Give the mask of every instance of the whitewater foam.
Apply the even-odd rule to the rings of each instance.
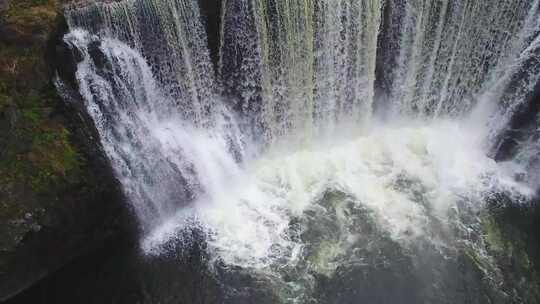
[[[380,126],[363,135],[335,145],[328,144],[276,153],[269,152],[241,168],[237,163],[230,163],[224,167],[216,166],[206,168],[205,172],[221,175],[221,182],[207,183],[212,194],[193,204],[191,208],[179,211],[176,222],[171,220],[143,241],[143,248],[149,252],[159,252],[159,246],[170,238],[180,237],[186,223],[196,222],[206,233],[211,255],[227,264],[262,270],[278,265],[294,265],[302,259],[305,245],[300,236],[306,228],[293,223],[305,216],[307,211],[322,208],[316,204],[327,192],[338,191],[351,197],[353,202],[371,211],[377,224],[396,241],[406,246],[421,238],[429,238],[439,243],[443,237],[433,232],[433,222],[442,223],[443,229],[449,229],[450,212],[464,201],[475,211],[484,208],[484,199],[492,193],[507,191],[529,195],[533,194],[527,187],[516,182],[507,168],[486,157],[481,144],[457,123],[448,120],[430,123],[395,126]],[[211,158],[203,157],[208,167]]]

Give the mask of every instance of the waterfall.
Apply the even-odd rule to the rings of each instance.
[[[182,110],[183,118],[201,126],[212,124],[211,114],[216,106],[216,87],[212,65],[210,60],[205,31],[200,20],[199,8],[186,0],[158,0],[154,1],[134,0],[128,0],[117,2],[94,2],[81,8],[75,7],[67,9],[66,16],[70,29],[81,28],[99,36],[118,39],[139,52],[145,59],[166,93],[174,99]]]
[[[78,65],[76,76],[85,107],[93,120],[100,137],[103,148],[145,233],[147,233],[193,201],[212,195],[211,188],[232,174],[241,155],[243,144],[233,116],[223,103],[218,102],[216,86],[205,40],[203,27],[200,23],[197,8],[186,1],[177,0],[129,1],[94,4],[85,7],[68,9],[66,13],[71,32],[63,39],[84,58]],[[227,172],[222,171],[222,167],[228,168]]]
[[[236,97],[239,109],[253,120],[256,135],[262,135],[264,142],[270,143],[284,136],[301,134],[300,140],[305,141],[329,129],[337,123],[345,120],[353,122],[368,122],[371,115],[371,106],[373,102],[377,38],[381,15],[381,2],[372,0],[358,1],[347,0],[343,1],[269,1],[257,0],[249,1],[227,0],[224,4],[221,58],[220,67],[226,93]]]
[[[377,102],[384,105],[385,117],[460,117],[472,110],[487,93],[507,111],[529,94],[537,80],[534,65],[538,7],[537,1],[499,1],[495,4],[475,1],[430,1],[418,0],[386,1],[248,1],[226,0],[224,4],[220,67],[225,93],[235,99],[239,110],[249,117],[257,135],[262,135],[267,143],[290,133],[300,132],[303,138],[320,135],[339,121],[369,122],[373,107],[376,75],[383,82]],[[510,84],[502,85],[501,79],[522,75],[517,65],[526,65],[528,76],[518,87],[528,89],[513,97],[504,92]],[[497,91],[507,96],[494,96],[493,91]],[[382,62],[376,71],[377,59]]]
[[[256,272],[279,290],[279,297],[290,303],[316,301],[311,296],[318,293],[316,279],[320,275],[340,286],[325,299],[329,303],[373,301],[375,296],[361,287],[370,284],[360,279],[376,261],[367,262],[373,253],[394,268],[400,254],[385,248],[384,236],[390,236],[413,262],[411,280],[425,287],[405,287],[408,296],[390,296],[393,302],[433,302],[451,298],[457,303],[469,302],[452,291],[460,282],[468,280],[454,271],[461,252],[470,250],[487,266],[483,269],[486,281],[496,293],[503,280],[500,270],[486,251],[483,243],[470,238],[481,231],[481,220],[473,220],[488,200],[500,193],[509,193],[515,203],[525,200],[538,188],[538,115],[534,117],[513,152],[510,163],[497,163],[488,157],[498,152],[515,125],[523,125],[523,112],[538,111],[535,88],[540,79],[538,44],[540,25],[539,1],[411,0],[336,0],[223,0],[223,9],[219,73],[224,93],[247,120],[253,138],[270,147],[297,146],[292,152],[263,155],[249,174],[254,181],[245,185],[246,190],[233,193],[249,207],[237,207],[236,218],[259,233],[260,237],[242,233],[242,229],[227,219],[211,217],[206,224],[222,234],[211,238],[214,249],[224,261]],[[338,140],[324,140],[328,135],[334,139],[352,130],[371,134],[344,144]],[[363,239],[370,229],[383,229],[377,238]],[[400,293],[401,281],[391,289],[378,292]],[[362,223],[376,222],[375,226],[362,231]],[[265,202],[265,206],[257,205],[257,199]],[[505,291],[494,297],[505,297]],[[418,129],[414,122],[426,127]]]
[[[66,14],[70,32],[63,38],[82,59],[75,72],[84,107],[99,133],[100,143],[142,227],[141,247],[146,254],[161,254],[170,242],[182,242],[183,231],[195,226],[203,237],[212,268],[226,292],[229,303],[253,302],[243,297],[251,290],[242,284],[257,282],[283,303],[370,301],[374,292],[386,295],[386,286],[370,289],[372,281],[389,282],[388,299],[393,301],[437,303],[452,298],[458,303],[485,299],[478,289],[499,297],[514,298],[494,257],[489,254],[482,218],[487,202],[503,195],[516,203],[531,199],[537,189],[539,158],[540,34],[540,0],[395,0],[223,0],[218,69],[213,68],[197,3],[189,0],[119,0],[67,6]],[[462,293],[464,283],[473,287]]]
[[[253,138],[271,144],[284,136],[287,142],[309,143],[311,139],[335,133],[336,125],[347,124],[357,129],[367,129],[374,109],[389,121],[407,119],[468,118],[476,121],[489,154],[494,155],[499,151],[514,115],[522,103],[527,103],[539,79],[539,1],[498,0],[494,3],[464,0],[456,1],[405,0],[393,1],[372,0],[348,1],[225,0],[223,4],[220,62],[220,74],[225,95],[234,100],[237,110],[248,118]],[[534,148],[534,136],[521,143]],[[535,153],[525,158],[536,159]]]
[[[396,2],[390,1],[387,5],[395,7],[387,17],[388,32],[398,33],[392,38],[398,40],[392,44],[400,48],[395,53],[395,67],[380,67],[387,71],[391,84],[386,87],[389,111],[401,115],[431,117],[446,116],[462,116],[474,107],[484,92],[493,91],[492,82],[502,77],[500,73],[513,68],[514,63],[508,61],[516,60],[516,47],[522,49],[528,43],[525,32],[537,27],[533,24],[538,18],[537,1],[516,1],[512,0],[484,1],[439,1],[410,0]],[[501,100],[504,104],[509,101]]]
[[[357,121],[367,121],[372,111],[379,31],[383,23],[386,40],[383,47],[393,46],[396,50],[388,51],[384,63],[395,62],[390,66],[381,66],[380,78],[388,78],[382,102],[390,103],[387,110],[398,115],[431,117],[446,116],[460,116],[473,108],[482,94],[493,89],[494,82],[510,69],[514,69],[519,59],[523,65],[526,58],[517,59],[521,51],[529,60],[528,65],[534,64],[534,40],[538,11],[537,1],[513,1],[503,0],[492,3],[473,1],[432,1],[420,0],[382,1],[242,1],[228,0],[224,2],[221,60],[221,72],[226,92],[235,94],[242,111],[258,116],[258,123],[268,137],[279,137],[297,128],[307,132],[318,123],[326,128],[349,115]],[[527,79],[529,86],[534,86],[536,79]],[[381,21],[384,9],[389,12]],[[531,76],[538,74],[529,69]]]

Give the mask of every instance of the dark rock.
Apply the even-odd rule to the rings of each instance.
[[[101,44],[101,42],[97,40],[96,41],[92,41],[88,46],[88,51],[90,56],[98,69],[103,69],[105,66],[107,62],[106,56],[105,55],[100,48]]]
[[[0,70],[0,97],[7,106],[0,107],[0,171],[2,178],[0,187],[0,302],[12,297],[79,256],[88,252],[121,235],[137,235],[137,230],[123,197],[120,187],[112,172],[99,143],[97,133],[88,119],[78,108],[80,101],[75,74],[77,63],[83,58],[79,51],[62,42],[62,38],[67,30],[67,24],[62,17],[55,18],[55,7],[43,5],[42,10],[48,9],[46,18],[30,15],[32,25],[24,24],[25,19],[15,18],[9,26],[0,25],[0,42],[7,52],[2,59],[6,60],[31,62],[10,73]],[[61,78],[63,101],[55,91],[52,83],[57,74]],[[32,28],[37,25],[47,34],[34,35]],[[49,146],[41,143],[47,138],[55,139]],[[46,167],[36,167],[32,160],[39,164],[44,162]],[[51,165],[60,166],[60,170],[48,169]],[[77,164],[63,163],[67,159]],[[32,184],[30,179],[41,184]],[[50,154],[57,158],[48,158]],[[16,161],[18,166],[11,166]]]
[[[209,270],[208,259],[205,252],[205,241],[194,231],[186,231],[184,236],[191,240],[189,244],[178,242],[169,244],[170,253],[157,256],[146,256],[139,252],[137,239],[121,236],[110,241],[74,261],[56,273],[46,278],[31,288],[15,298],[9,300],[6,304],[22,304],[31,303],[35,304],[62,303],[92,304],[99,303],[201,303],[224,303],[221,290],[213,275]]]
[[[208,40],[208,44],[211,58],[216,68],[219,60],[220,36],[221,16],[221,5],[222,1],[216,0],[199,0],[199,5],[201,12],[202,20],[205,25]]]
[[[84,56],[81,50],[80,50],[75,46],[68,43],[63,40],[64,35],[68,30],[68,26],[64,17],[60,16],[57,23],[58,25],[56,31],[51,35],[51,39],[48,41],[48,45],[46,53],[46,60],[50,66],[50,71],[54,71],[57,75],[51,73],[50,77],[58,76],[63,83],[69,86],[70,89],[78,92],[78,87],[76,79],[77,64],[81,62]]]
[[[386,1],[383,5],[382,18],[377,43],[376,65],[375,74],[375,95],[374,112],[383,116],[386,112],[385,110],[390,103],[390,91],[393,84],[394,72],[393,67],[397,66],[397,62],[400,50],[400,37],[401,27],[403,23],[401,19],[403,18],[402,13],[405,9],[406,2],[402,0],[397,0],[393,1]]]
[[[519,147],[519,143],[531,135],[536,131],[536,124],[540,114],[540,82],[536,84],[536,85],[532,93],[526,101],[520,104],[514,113],[509,124],[509,127],[501,134],[500,139],[496,148],[495,159],[498,161],[503,161],[511,159],[516,154]]]
[[[75,48],[71,48],[67,43],[63,42],[61,44],[56,46],[55,52],[59,58],[64,58],[64,60],[58,62],[57,69],[58,75],[63,82],[69,85],[73,88],[77,88],[76,79],[77,63],[79,62],[78,57],[79,55],[82,56],[79,50]]]
[[[0,12],[1,12],[7,9],[9,4],[9,1],[7,0],[0,0]]]
[[[537,303],[540,298],[540,233],[540,198],[535,198],[524,202],[516,203],[514,198],[504,193],[499,193],[488,201],[490,220],[486,233],[491,236],[488,240],[488,248],[490,253],[496,260],[503,274],[506,286],[502,286],[519,298],[519,303]]]

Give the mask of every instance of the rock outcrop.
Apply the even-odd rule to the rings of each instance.
[[[68,84],[74,85],[74,58],[62,48],[61,39],[67,28],[60,13],[58,0],[23,0],[11,1],[1,0],[0,5],[0,273],[0,301],[7,299],[91,248],[120,233],[127,225],[127,211],[118,185],[102,155],[95,133],[75,107],[76,103],[65,103],[58,94],[53,82],[57,70]]]

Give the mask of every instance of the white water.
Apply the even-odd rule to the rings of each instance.
[[[527,196],[533,194],[529,188],[514,181],[513,176],[486,156],[475,137],[467,134],[457,122],[442,121],[428,125],[415,123],[398,126],[381,126],[363,136],[331,142],[318,143],[306,150],[269,152],[241,168],[232,162],[226,166],[213,167],[209,172],[230,172],[228,182],[214,184],[210,192],[214,194],[213,198],[205,197],[186,211],[179,211],[179,217],[195,216],[210,235],[210,244],[216,248],[214,253],[229,263],[258,268],[263,268],[272,263],[272,258],[282,259],[283,255],[272,251],[276,249],[293,252],[298,244],[289,239],[288,231],[291,218],[300,216],[329,190],[338,190],[354,197],[355,201],[374,211],[381,226],[388,230],[394,239],[407,243],[429,232],[429,216],[434,216],[445,223],[448,219],[448,212],[457,206],[457,201],[465,199],[475,208],[482,209],[482,199],[492,193],[508,191]],[[434,214],[427,214],[426,208],[409,196],[411,189],[396,188],[395,182],[402,177],[415,181],[422,187],[428,203]],[[169,224],[168,229],[158,231],[144,242],[145,249],[152,250],[164,240],[163,233],[174,236],[177,232],[167,230],[179,228]],[[207,155],[203,162],[211,162],[212,158]]]
[[[119,181],[144,230],[149,231],[196,198],[203,196],[212,196],[207,191],[227,180],[229,172],[213,169],[221,167],[229,167],[236,162],[235,156],[243,154],[243,144],[235,125],[234,120],[225,107],[219,106],[214,107],[215,112],[209,114],[213,127],[201,127],[197,121],[185,120],[176,100],[162,90],[156,81],[149,66],[140,54],[125,44],[113,38],[99,38],[82,30],[74,30],[64,38],[81,52],[85,58],[78,66],[76,77],[87,112],[93,120],[100,137],[101,143]],[[98,66],[89,53],[100,52],[105,63],[103,67]],[[91,45],[99,41],[99,47],[91,51]]]
[[[158,254],[167,251],[169,242],[184,242],[184,230],[197,227],[205,233],[211,257],[230,266],[238,266],[257,274],[270,276],[277,286],[284,284],[281,274],[299,267],[302,274],[296,280],[302,289],[286,296],[291,301],[306,296],[310,270],[330,276],[340,265],[351,263],[355,251],[365,249],[368,244],[357,242],[364,236],[355,230],[354,221],[367,219],[359,218],[339,201],[335,204],[323,197],[328,193],[344,193],[356,208],[366,209],[381,235],[386,235],[407,250],[414,250],[418,243],[427,242],[436,248],[435,252],[444,256],[464,246],[454,229],[483,234],[479,227],[461,221],[456,215],[463,213],[472,216],[483,209],[485,201],[490,195],[502,192],[514,193],[516,201],[532,195],[532,190],[514,180],[512,171],[488,158],[474,135],[454,121],[441,121],[427,125],[416,123],[391,126],[379,126],[362,136],[316,143],[307,149],[269,152],[240,167],[232,162],[226,166],[212,166],[208,172],[225,174],[229,177],[224,183],[206,184],[213,195],[196,201],[190,208],[178,211],[177,215],[143,240],[142,247],[147,253]],[[320,243],[316,249],[312,248],[314,240],[302,236],[315,228],[308,225],[312,215],[322,228],[326,219],[335,217],[341,237]],[[199,156],[204,163],[214,164],[212,155]],[[333,232],[323,232],[319,237],[328,238]]]
[[[145,60],[161,90],[173,99],[184,121],[190,121],[195,125],[208,127],[213,124],[212,116],[214,112],[219,111],[220,104],[216,102],[216,87],[212,65],[210,61],[205,32],[201,22],[198,7],[188,0],[126,0],[118,2],[93,2],[81,8],[67,9],[66,16],[70,29],[81,28],[98,36],[121,41],[134,50]]]
[[[220,66],[225,96],[238,99],[224,101],[217,92],[197,6],[182,0],[126,1],[96,5],[71,11],[68,18],[72,32],[64,39],[83,54],[84,60],[78,65],[77,78],[85,106],[98,131],[103,148],[144,230],[141,247],[148,255],[168,252],[171,242],[185,242],[185,231],[196,228],[203,231],[213,263],[240,267],[270,280],[284,301],[303,302],[313,291],[313,272],[331,277],[340,267],[369,263],[362,250],[382,250],[378,243],[397,243],[407,256],[422,252],[422,244],[443,262],[456,257],[459,250],[471,248],[485,257],[481,236],[474,241],[470,235],[483,235],[478,217],[491,195],[508,192],[516,203],[533,195],[534,190],[514,178],[525,168],[509,164],[498,164],[488,156],[490,143],[509,121],[513,108],[527,96],[538,78],[536,56],[538,3],[500,1],[494,7],[477,1],[406,1],[398,30],[399,44],[397,65],[388,69],[393,82],[388,92],[391,122],[379,122],[371,117],[375,94],[375,72],[378,36],[385,1],[224,1],[222,44]],[[515,91],[510,89],[514,75],[529,72]],[[227,104],[234,103],[243,117],[239,127]],[[375,235],[358,228],[367,223],[374,226]],[[486,278],[496,277],[494,270],[486,270]],[[534,154],[537,148],[522,153]]]

